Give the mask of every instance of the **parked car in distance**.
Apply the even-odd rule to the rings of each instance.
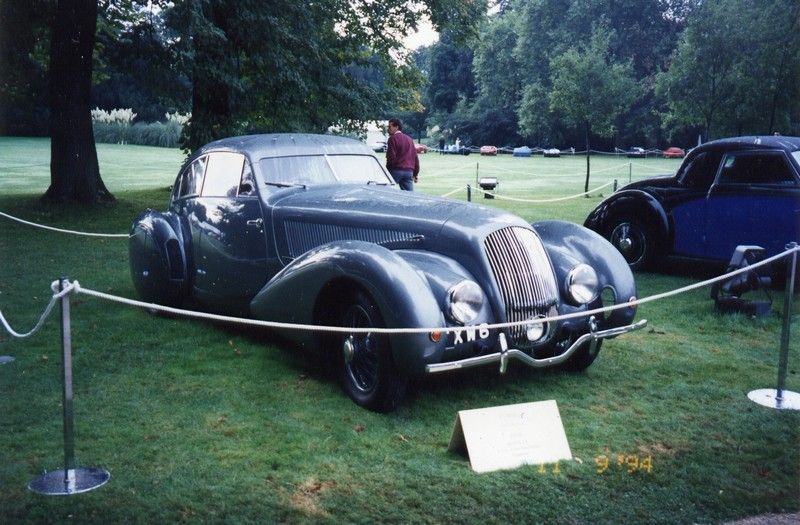
[[[683,158],[686,154],[685,150],[678,147],[669,147],[663,151],[663,158]]]
[[[415,143],[415,149],[418,154],[428,153],[428,148],[426,145],[419,143]]]
[[[485,156],[493,156],[497,155],[498,151],[498,147],[489,145],[485,145],[480,148],[480,155]]]
[[[137,293],[148,302],[177,305],[187,302],[224,313],[277,322],[345,328],[337,332],[283,328],[281,332],[300,347],[318,353],[338,374],[344,390],[358,405],[380,412],[396,408],[410,380],[424,375],[496,362],[503,371],[509,359],[517,359],[533,367],[561,366],[575,371],[588,367],[596,357],[603,339],[643,327],[646,321],[633,322],[636,307],[626,306],[606,314],[537,323],[542,317],[582,312],[605,305],[626,305],[636,294],[634,278],[624,259],[604,238],[581,226],[556,220],[531,224],[500,209],[400,190],[370,148],[355,140],[335,136],[274,134],[234,137],[210,143],[193,154],[179,171],[166,211],[147,210],[133,221],[129,242],[130,268]],[[507,328],[487,328],[491,323],[517,323]],[[395,333],[379,332],[383,328],[407,330]]]
[[[754,136],[731,138],[713,141],[694,148],[685,158],[675,175],[651,178],[629,184],[600,203],[588,216],[584,225],[606,237],[623,255],[633,269],[655,267],[671,258],[709,261],[715,265],[723,266],[729,261],[737,245],[757,245],[765,249],[765,255],[770,256],[784,251],[786,243],[800,240],[800,137]]]
[[[629,158],[642,158],[646,157],[646,150],[641,147],[632,147],[627,151],[626,156]]]
[[[556,148],[550,148],[548,149],[544,149],[542,152],[544,157],[560,157],[562,151]]]
[[[465,146],[452,144],[450,145],[446,145],[442,153],[446,154],[450,154],[469,155],[471,152],[470,148]]]

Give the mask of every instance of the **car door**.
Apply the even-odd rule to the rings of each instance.
[[[709,189],[716,175],[721,157],[720,153],[712,150],[698,153],[687,158],[678,175],[678,185],[673,188],[664,188],[662,198],[664,205],[671,217],[673,233],[673,252],[678,255],[693,257],[703,257],[706,251],[707,233],[706,229],[707,207],[707,197]]]
[[[254,181],[250,164],[242,154],[231,152],[213,152],[208,155],[204,180],[194,208],[195,252],[195,274],[194,289],[196,296],[213,307],[244,309],[251,299],[267,281],[266,262],[267,253],[265,228],[260,201]]]
[[[707,199],[706,228],[708,232],[705,255],[710,258],[728,262],[737,245],[757,245],[765,248],[769,256],[783,251],[786,244],[791,241],[797,241],[800,228],[800,188],[797,174],[783,151],[776,150],[728,152],[723,159],[716,181],[711,187]]]

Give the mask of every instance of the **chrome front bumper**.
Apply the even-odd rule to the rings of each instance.
[[[537,359],[518,349],[509,349],[504,333],[500,332],[499,339],[501,348],[500,352],[450,362],[426,365],[426,373],[435,373],[473,367],[493,363],[500,362],[500,373],[506,373],[509,358],[517,359],[530,366],[536,368],[542,368],[554,366],[562,363],[569,359],[575,351],[588,341],[591,343],[590,352],[594,351],[598,340],[619,335],[644,328],[647,324],[647,320],[642,320],[634,324],[598,331],[594,328],[589,332],[578,338],[566,351],[559,355],[542,359]],[[593,318],[589,322],[593,328],[596,324]]]

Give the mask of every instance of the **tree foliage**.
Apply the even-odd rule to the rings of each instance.
[[[187,0],[176,4],[169,16],[170,23],[182,36],[182,59],[190,67],[192,82],[192,117],[185,146],[189,151],[212,139],[241,132],[302,130],[323,131],[333,124],[346,128],[350,123],[380,117],[390,109],[421,110],[416,89],[422,80],[400,41],[424,14],[440,27],[453,27],[457,38],[466,38],[485,7],[485,2],[458,0],[433,0],[412,4],[399,0],[376,2],[368,0],[322,0],[310,4],[279,1]]]

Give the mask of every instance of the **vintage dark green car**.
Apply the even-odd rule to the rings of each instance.
[[[426,329],[421,332],[381,333],[361,330],[349,334],[286,329],[284,334],[305,347],[321,352],[335,363],[345,391],[357,404],[376,411],[390,411],[398,405],[409,381],[422,375],[496,362],[503,372],[511,357],[534,367],[560,366],[578,371],[592,364],[604,339],[643,327],[646,321],[632,324],[636,308],[626,306],[607,314],[541,323],[534,320],[630,301],[636,294],[633,275],[619,252],[598,234],[576,224],[552,221],[531,225],[515,216],[493,208],[399,190],[374,153],[357,140],[325,135],[277,134],[236,137],[209,143],[191,156],[178,174],[167,212],[147,210],[133,222],[129,245],[132,277],[138,292],[145,301],[174,305],[190,300],[208,309],[270,321],[356,328]],[[490,329],[489,325],[511,322],[518,325]]]

